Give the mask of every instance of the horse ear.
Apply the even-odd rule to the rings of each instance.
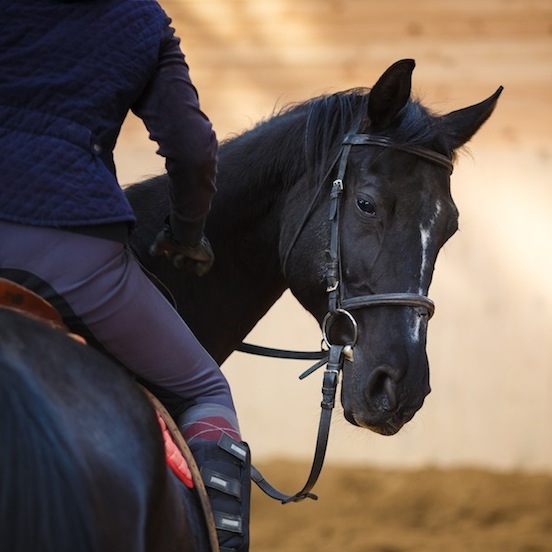
[[[415,66],[415,61],[411,59],[404,59],[395,63],[386,70],[371,90],[368,101],[368,115],[371,127],[374,130],[383,129],[390,125],[399,112],[406,104],[410,98],[412,73]]]
[[[441,117],[442,122],[443,122],[453,150],[461,146],[471,139],[471,138],[487,120],[495,109],[499,97],[504,89],[501,85],[494,94],[485,100],[479,103],[469,107],[454,111]]]

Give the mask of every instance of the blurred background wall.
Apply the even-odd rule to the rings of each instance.
[[[433,391],[420,413],[395,437],[382,437],[349,426],[338,411],[335,415],[328,454],[331,461],[400,467],[472,465],[493,468],[552,472],[552,64],[552,2],[548,0],[266,0],[161,0],[180,36],[203,107],[213,123],[221,141],[248,128],[283,105],[324,93],[359,86],[372,86],[383,71],[398,58],[415,58],[414,91],[425,104],[442,113],[477,103],[504,84],[505,90],[493,115],[460,158],[453,176],[453,194],[461,213],[460,230],[440,254],[430,294],[438,308],[431,322],[428,347]],[[257,460],[278,456],[306,461],[312,454],[319,411],[321,373],[300,383],[296,376],[309,365],[298,361],[272,361],[235,353],[223,367],[233,386],[243,431]],[[286,293],[247,339],[268,346],[310,349],[319,347],[320,333],[310,316]],[[163,171],[163,165],[139,120],[129,116],[116,151],[120,180],[125,185]]]

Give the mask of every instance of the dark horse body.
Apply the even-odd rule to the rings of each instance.
[[[143,393],[121,368],[93,349],[40,322],[8,309],[0,309],[0,529],[0,550],[15,552],[139,552],[210,551],[199,504],[194,493],[179,483],[167,467],[159,425],[153,409]]]
[[[437,117],[409,97],[413,62],[406,60],[393,65],[372,89],[329,95],[291,108],[221,146],[218,188],[206,230],[217,258],[213,270],[202,279],[176,270],[163,258],[152,258],[146,253],[169,210],[164,176],[133,186],[126,191],[139,220],[131,242],[142,263],[170,289],[185,320],[218,362],[223,362],[288,287],[320,324],[328,310],[327,285],[327,254],[330,238],[330,193],[344,134],[354,131],[387,138],[392,146],[353,146],[348,157],[341,207],[339,251],[340,292],[346,297],[391,293],[427,295],[438,250],[457,229],[457,211],[450,194],[450,170],[430,160],[432,151],[447,159],[475,133],[491,114],[501,90],[478,105]],[[0,313],[1,435],[0,549],[21,552],[33,551],[35,539],[41,539],[41,550],[157,551],[202,547],[185,536],[196,524],[192,503],[178,501],[179,490],[163,463],[163,453],[155,418],[142,396],[110,363],[66,338],[11,313]],[[425,350],[428,314],[425,308],[404,305],[363,308],[355,311],[359,336],[352,359],[344,363],[341,399],[347,420],[387,435],[397,432],[421,406],[429,390],[429,369]],[[56,496],[75,524],[86,522],[79,533],[82,542],[98,541],[100,547],[44,545],[72,527],[62,513],[49,505],[48,496]],[[28,529],[28,535],[19,548],[5,537]],[[36,486],[24,496],[17,492],[23,481]],[[347,341],[346,331],[337,325],[335,338]],[[404,147],[420,147],[427,155],[410,154]],[[3,482],[11,478],[16,486],[9,495]],[[65,500],[61,493],[68,484],[74,494]],[[11,509],[14,499],[23,505],[15,516]],[[68,450],[59,468],[49,463],[60,461],[61,450]],[[57,528],[40,534],[40,525]],[[56,439],[59,432],[59,445],[39,438]],[[23,460],[28,468],[20,473]]]

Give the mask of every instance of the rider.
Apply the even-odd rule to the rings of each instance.
[[[113,152],[120,128],[130,109],[143,120],[152,139],[157,142],[169,176],[170,214],[153,247],[153,252],[166,255],[173,264],[190,268],[202,276],[213,264],[213,255],[203,227],[215,189],[217,142],[211,123],[200,109],[197,93],[190,79],[188,67],[169,18],[155,0],[0,0],[2,27],[0,39],[0,276],[16,281],[44,297],[60,310],[68,327],[124,365],[149,385],[176,418],[207,480],[216,484],[208,489],[217,522],[220,545],[223,550],[248,551],[249,531],[250,458],[247,445],[242,442],[230,388],[218,365],[203,348],[173,308],[143,272],[127,246],[135,216],[116,179]]]

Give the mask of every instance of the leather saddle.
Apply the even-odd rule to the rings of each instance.
[[[14,282],[4,278],[0,278],[0,308],[5,308],[13,310],[42,322],[73,337],[79,341],[84,342],[83,338],[71,333],[64,323],[61,314],[50,303],[32,291]]]

